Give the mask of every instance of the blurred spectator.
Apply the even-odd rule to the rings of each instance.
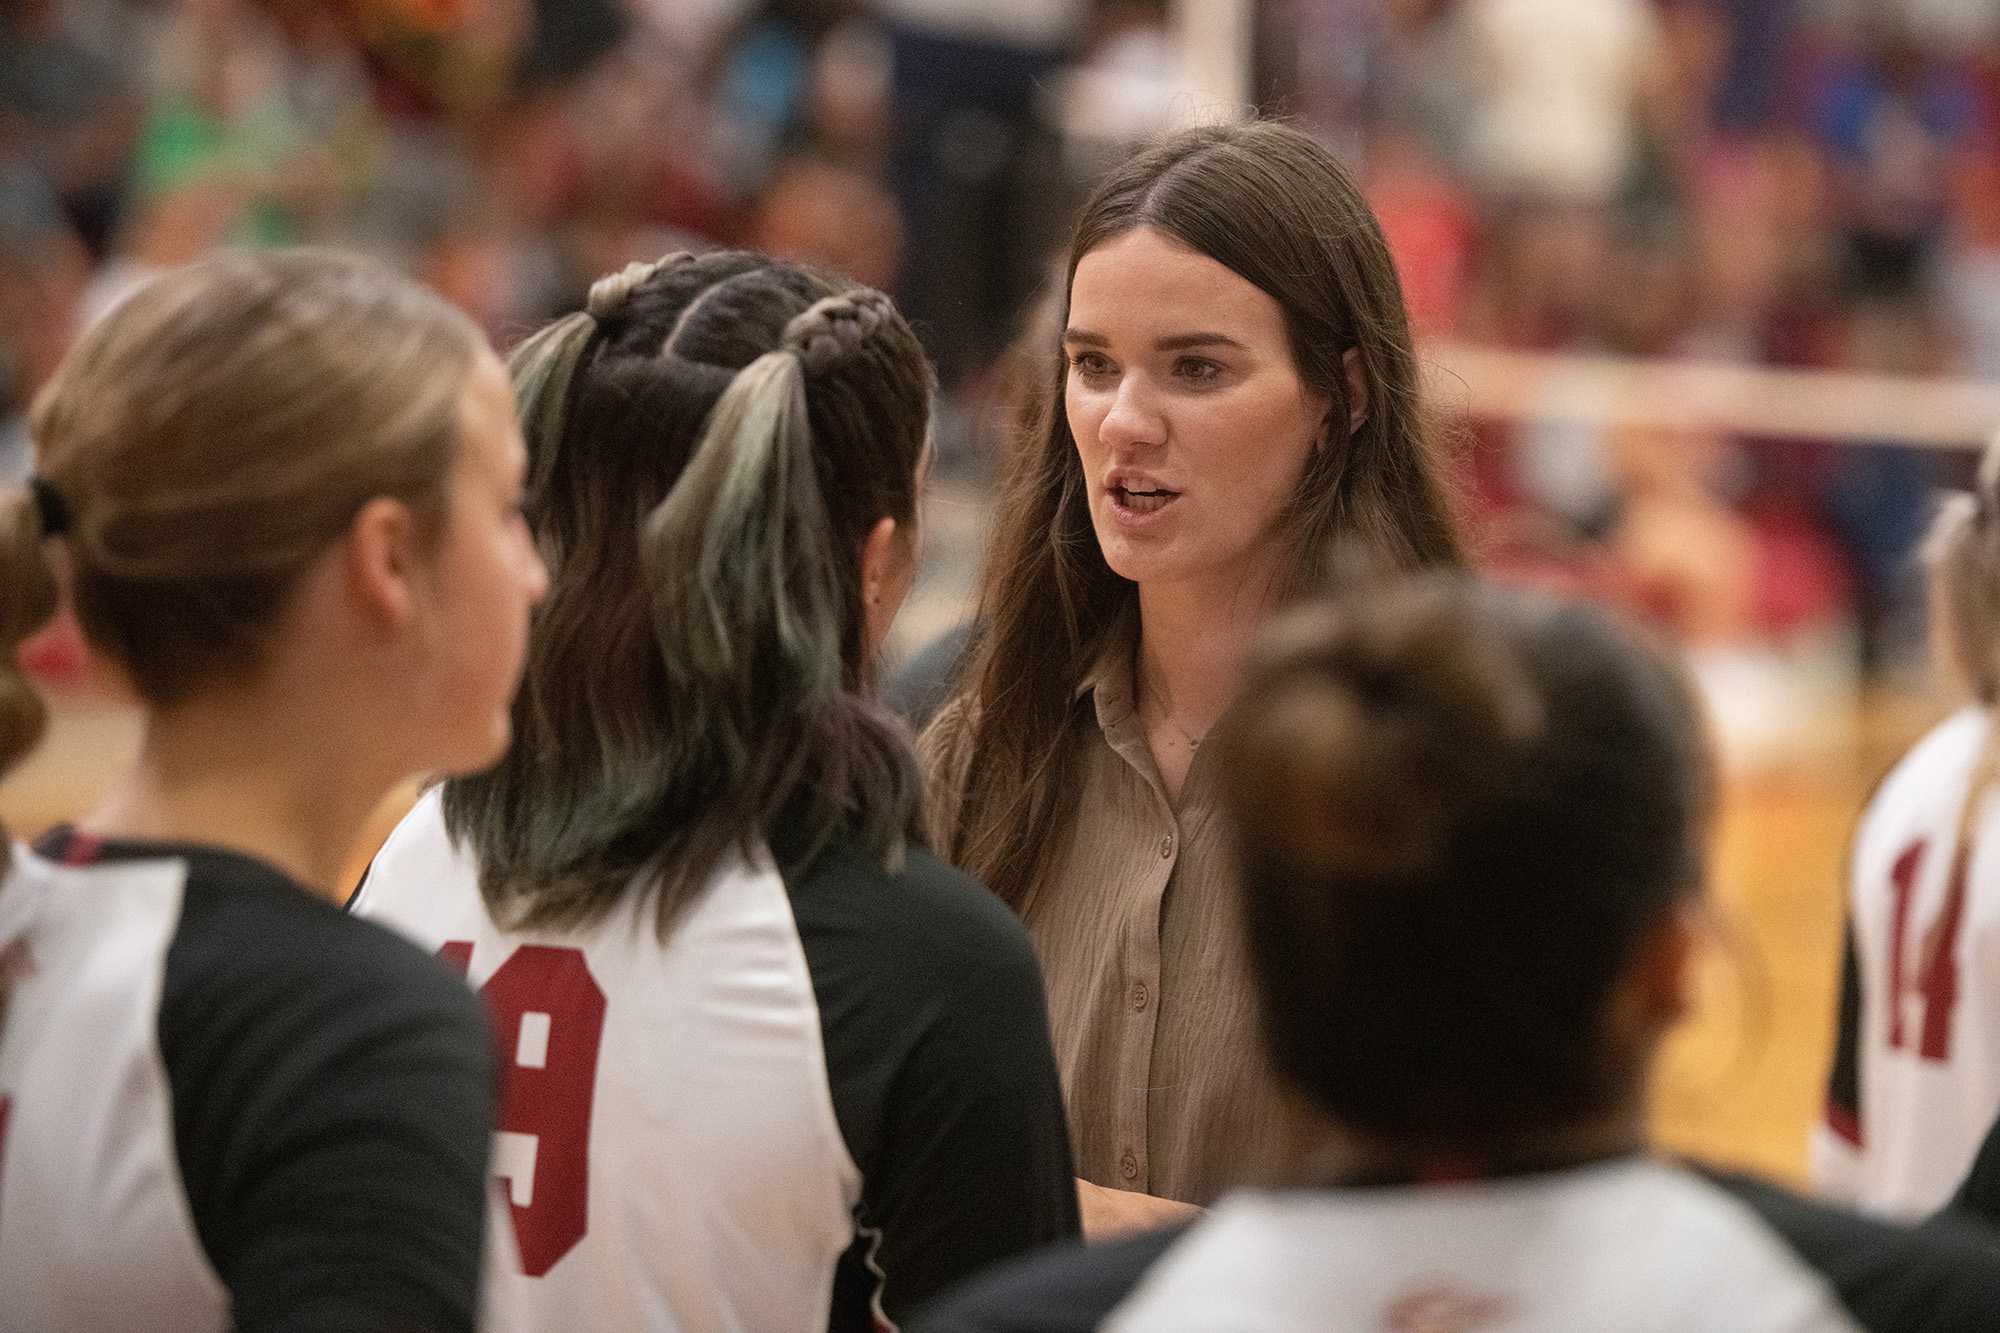
[[[751,247],[773,255],[833,269],[879,289],[893,285],[903,254],[902,224],[894,198],[863,174],[820,160],[800,157],[785,163],[774,172],[759,201],[746,240]]]
[[[999,354],[1044,275],[1065,212],[1104,163],[1197,110],[1163,0],[108,0],[0,0],[0,422],[0,477],[26,465],[18,413],[74,333],[144,279],[219,244],[306,241],[361,246],[424,276],[505,346],[553,312],[576,307],[594,275],[671,249],[748,244],[894,286],[942,369],[938,440],[947,466],[998,432]],[[1399,264],[1413,320],[1424,337],[1635,355],[2000,378],[2000,9],[1983,0],[1264,0],[1259,17],[1258,97],[1284,94],[1316,133],[1355,160]],[[1908,546],[1935,479],[1924,455],[1803,440],[1631,435],[1555,420],[1480,428],[1475,513],[1500,561],[1644,605],[1696,638],[1780,635],[1851,612],[1881,662],[1908,658]]]
[[[0,161],[0,484],[19,484],[32,470],[32,451],[24,419],[30,400],[54,370],[76,331],[82,294],[89,274],[88,254],[78,234],[64,217],[56,197],[39,175],[22,160]]]
[[[1729,33],[1727,56],[1714,102],[1716,126],[1729,135],[1753,135],[1769,127],[1777,111],[1787,45],[1791,39],[1796,5],[1793,0],[1712,0],[1715,10]]]
[[[135,130],[136,104],[120,67],[80,38],[58,0],[0,0],[0,159],[18,155],[52,187],[69,220],[93,253],[101,254],[116,220],[118,191]]]
[[[1413,329],[1420,338],[1448,338],[1459,331],[1479,235],[1477,213],[1469,196],[1436,162],[1416,135],[1386,127],[1371,143],[1367,191],[1398,267]]]
[[[933,356],[947,387],[983,369],[1003,348],[1016,313],[1042,278],[1041,259],[1057,240],[1062,224],[1060,147],[1036,115],[1036,90],[1069,58],[1086,16],[1084,0],[881,0],[880,10],[890,23],[895,144],[892,179],[912,238],[896,294]]]
[[[1646,0],[1463,0],[1470,52],[1480,74],[1475,83],[1466,146],[1468,174],[1486,194],[1496,224],[1495,293],[1500,332],[1534,343],[1559,344],[1586,340],[1600,312],[1609,259],[1611,208],[1637,161],[1644,99],[1656,91],[1660,37],[1658,21]]]
[[[1471,125],[1476,115],[1481,64],[1462,0],[1389,0],[1382,6],[1381,43],[1374,98],[1383,129],[1396,133],[1406,150],[1462,178],[1469,165]]]
[[[860,0],[763,0],[753,7],[724,45],[715,87],[720,147],[733,183],[746,194],[762,184],[781,155],[809,144],[824,111],[832,110],[837,124],[851,132],[839,113],[848,110],[854,82],[883,81],[875,70],[858,67],[886,64],[886,57],[867,49],[872,40],[860,24]]]
[[[1898,299],[1912,295],[1925,277],[1943,235],[1953,160],[1979,133],[1979,106],[1968,81],[1927,53],[1901,23],[1885,17],[1873,24],[1868,48],[1838,62],[1827,77],[1820,127],[1838,183],[1846,279],[1857,296]]]
[[[1469,169],[1498,198],[1592,206],[1610,204],[1630,168],[1637,141],[1641,103],[1660,48],[1658,21],[1646,0],[1463,0],[1473,59],[1478,70],[1468,137]]]

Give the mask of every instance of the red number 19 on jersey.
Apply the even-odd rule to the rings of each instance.
[[[543,1276],[586,1235],[588,1215],[588,1148],[596,1070],[607,1002],[577,948],[523,944],[480,989],[493,1021],[503,1075],[503,1091],[493,1171],[507,1180],[512,1218],[523,1271],[527,1276]],[[469,969],[473,945],[467,940],[443,944],[439,954],[462,971]]]

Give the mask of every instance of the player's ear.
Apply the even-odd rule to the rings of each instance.
[[[402,500],[379,495],[365,503],[355,516],[339,547],[344,589],[359,613],[386,629],[399,629],[408,624],[416,609],[414,579],[423,547],[414,514]]]
[[[1706,906],[1699,898],[1689,898],[1670,911],[1645,936],[1623,974],[1614,985],[1607,1006],[1604,1035],[1616,1055],[1643,1064],[1666,1031],[1692,1011],[1694,1001],[1695,963],[1711,928]]]

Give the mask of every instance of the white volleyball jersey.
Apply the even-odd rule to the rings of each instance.
[[[1192,1225],[1089,1246],[1057,1247],[979,1278],[930,1310],[915,1333],[1180,1333],[1813,1333],[1992,1333],[2000,1306],[2000,1253],[1988,1228],[1947,1218],[1911,1227],[1820,1204],[1751,1178],[1631,1159],[1457,1184],[1378,1184],[1241,1192]]]
[[[1963,1180],[2000,1107],[2000,836],[2000,787],[1989,788],[1971,822],[1969,846],[1958,845],[1966,797],[1990,724],[1986,710],[1968,707],[1934,729],[1891,771],[1862,817],[1851,855],[1849,888],[1850,956],[1844,987],[1842,1037],[1824,1123],[1814,1134],[1814,1177],[1822,1193],[1882,1215],[1914,1219],[1944,1205]]]
[[[494,1076],[486,1019],[452,974],[390,932],[347,916],[264,863],[216,848],[93,839],[65,829],[13,854],[13,871],[0,881],[0,975],[8,979],[0,1037],[0,1333],[111,1333],[335,1327],[417,1333],[471,1333],[478,1293]]]
[[[0,1331],[7,1333],[84,1333],[90,1331],[189,1333],[229,1328],[229,1297],[200,1244],[177,1165],[171,1094],[154,1035],[166,954],[180,918],[185,864],[153,860],[103,868],[66,868],[16,847],[11,872],[0,886],[0,955],[8,985],[0,1041]]]
[[[1074,1232],[1074,1207],[1058,1090],[1039,1001],[1012,982],[996,993],[987,964],[970,967],[961,991],[912,992],[927,966],[961,948],[1033,964],[1023,936],[998,902],[926,857],[900,877],[852,862],[788,888],[767,851],[726,862],[661,942],[647,895],[632,892],[612,914],[578,930],[504,931],[483,904],[473,855],[452,845],[435,790],[398,827],[373,863],[352,910],[394,926],[464,969],[494,1018],[505,1087],[493,1166],[508,1190],[520,1263],[497,1294],[516,1325],[533,1330],[796,1330],[893,1324],[892,1310],[928,1295],[986,1261]],[[989,1042],[944,1037],[938,1018],[952,1014],[1025,1033],[1022,1056],[986,1060]],[[872,902],[905,918],[901,937],[858,915]],[[981,1202],[981,1170],[1005,1173],[1002,1199]],[[920,1102],[938,1122],[925,1124],[899,1098]],[[825,915],[825,926],[801,926],[811,910]],[[982,923],[966,935],[963,906]]]
[[[1241,1193],[1227,1198],[1158,1261],[1104,1326],[1109,1333],[1674,1333],[1860,1333],[1830,1286],[1747,1206],[1687,1171],[1646,1161],[1627,1161],[1557,1173],[1453,1186]]]

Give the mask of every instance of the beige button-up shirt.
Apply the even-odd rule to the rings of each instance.
[[[1292,1161],[1303,1142],[1304,1122],[1296,1103],[1280,1089],[1264,1056],[1224,828],[1213,751],[1196,749],[1176,811],[1168,800],[1138,715],[1133,690],[1136,624],[1107,650],[1082,690],[1092,694],[1099,729],[1080,746],[1081,798],[1062,853],[1032,897],[1024,920],[1046,975],[1052,1030],[1078,1173],[1096,1184],[1206,1204],[1234,1183]],[[926,761],[951,765],[953,744],[938,735],[964,726],[948,714],[926,738]]]

